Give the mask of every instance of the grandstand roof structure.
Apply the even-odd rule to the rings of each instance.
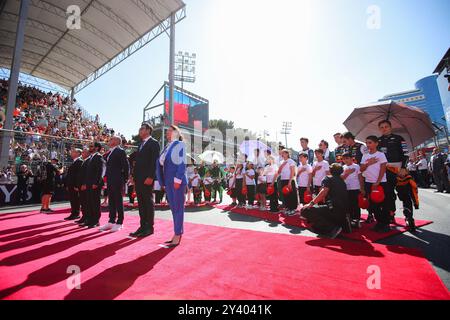
[[[175,14],[175,24],[185,18],[185,4],[180,0],[30,0],[26,22],[20,72],[47,80],[75,93],[81,90],[162,34],[168,34],[171,22],[171,16]],[[10,70],[14,55],[16,34],[21,4],[21,0],[0,0],[0,66]],[[78,6],[80,16],[78,29],[74,23],[72,5]]]

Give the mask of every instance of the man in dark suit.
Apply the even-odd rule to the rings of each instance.
[[[121,147],[122,139],[116,136],[110,139],[108,144],[110,149],[108,154],[106,156],[106,177],[109,208],[109,222],[104,226],[100,228],[100,231],[107,231],[116,232],[122,229],[124,217],[123,196],[124,188],[129,176],[129,165],[125,151]]]
[[[79,219],[80,209],[80,192],[78,182],[78,176],[80,172],[83,161],[81,157],[82,150],[78,149],[72,149],[71,152],[71,157],[73,161],[72,165],[68,169],[66,177],[66,187],[69,197],[71,208],[71,215],[64,220],[68,221]]]
[[[101,214],[101,193],[105,168],[105,163],[102,156],[99,152],[102,148],[101,144],[96,142],[89,145],[90,156],[86,170],[85,182],[81,190],[87,190],[88,204],[88,216],[87,220],[83,225],[90,228],[98,227]]]
[[[154,205],[152,193],[153,191],[153,185],[156,174],[156,162],[160,153],[160,145],[151,135],[153,131],[153,127],[147,123],[143,123],[139,131],[139,137],[141,138],[142,142],[139,147],[134,167],[133,174],[138,202],[139,204],[140,226],[136,232],[130,234],[131,237],[146,237],[153,234],[154,230]]]
[[[89,208],[88,201],[87,190],[82,187],[83,185],[87,184],[87,169],[89,162],[90,158],[90,154],[88,148],[84,148],[82,152],[82,163],[79,171],[77,177],[77,185],[79,189],[82,218],[75,222],[80,225],[84,225],[88,220],[89,215],[88,206]]]

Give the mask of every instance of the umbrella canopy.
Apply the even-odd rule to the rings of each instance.
[[[216,160],[219,164],[223,164],[224,162],[224,158],[223,154],[217,151],[206,151],[197,157],[201,158],[200,159],[208,164],[211,164],[215,162]]]
[[[264,153],[268,150],[272,151],[270,150],[272,149],[262,142],[258,140],[248,140],[243,142],[240,146],[240,152],[248,156],[248,160],[256,162],[256,160],[263,159],[264,159]],[[260,151],[259,155],[259,159],[256,159],[256,150]]]
[[[353,112],[344,123],[347,129],[355,135],[357,139],[364,141],[369,135],[379,135],[378,123],[383,120],[388,120],[392,123],[393,133],[400,135],[405,139],[411,149],[416,147],[434,137],[435,133],[432,123],[428,114],[420,109],[415,107],[411,107],[404,104],[391,101],[385,101],[372,104],[356,109]]]

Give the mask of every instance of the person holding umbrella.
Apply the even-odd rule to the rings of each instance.
[[[385,194],[386,196],[386,206],[390,213],[391,217],[391,222],[395,221],[395,217],[396,205],[395,206],[396,197],[395,190],[397,182],[397,175],[402,178],[408,174],[406,167],[409,159],[407,142],[403,137],[392,132],[392,123],[388,120],[379,121],[378,127],[382,135],[379,139],[378,149],[385,154],[388,162],[386,175],[387,179]]]

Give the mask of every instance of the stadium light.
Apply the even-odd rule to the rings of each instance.
[[[196,60],[197,55],[195,53],[191,54],[186,52],[179,51],[176,56],[175,69],[175,81],[181,82],[181,88],[184,89],[184,83],[186,82],[191,83],[195,83],[196,79],[195,74],[196,70],[195,66],[196,64]]]

